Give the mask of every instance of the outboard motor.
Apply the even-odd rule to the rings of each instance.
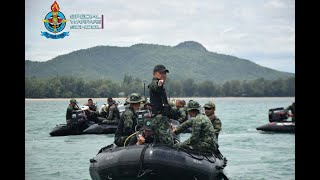
[[[269,109],[268,116],[269,114],[269,122],[279,122],[286,121],[288,118],[288,116],[283,107],[278,107],[280,108]]]

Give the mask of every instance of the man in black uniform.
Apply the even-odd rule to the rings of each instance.
[[[167,73],[169,73],[169,70],[167,69],[162,65],[156,65],[154,68],[153,73],[153,77],[152,81],[148,86],[149,91],[150,95],[150,104],[152,112],[152,120],[151,125],[152,129],[155,134],[156,142],[159,142],[164,144],[173,145],[173,139],[170,133],[170,128],[169,130],[170,124],[168,116],[169,114],[170,116],[170,110],[171,106],[169,105],[167,97],[164,86],[165,81],[167,77]]]

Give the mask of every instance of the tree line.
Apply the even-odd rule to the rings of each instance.
[[[82,78],[71,76],[57,76],[48,78],[26,77],[25,80],[25,98],[88,98],[125,97],[133,92],[137,92],[149,98],[148,84],[152,81],[143,81],[139,78],[135,78],[129,75],[125,75],[122,82],[117,82],[107,79],[102,79],[86,81]],[[207,81],[197,82],[190,78],[183,80],[175,80],[167,79],[165,87],[169,96],[174,97],[295,97],[295,77],[291,77],[286,79],[268,80],[261,78],[255,80],[245,81],[233,80],[218,84],[212,81]]]

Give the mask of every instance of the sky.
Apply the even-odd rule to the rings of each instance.
[[[259,65],[281,71],[295,73],[295,0],[289,0],[174,0],[93,0],[57,0],[61,11],[69,20],[62,32],[69,32],[69,36],[62,39],[50,39],[40,35],[47,30],[42,21],[51,10],[54,0],[25,0],[25,59],[35,61],[47,61],[57,56],[69,53],[73,51],[98,46],[111,46],[128,47],[140,43],[174,46],[185,41],[196,41],[203,45],[208,51],[237,57],[249,60]],[[91,14],[104,15],[104,29],[70,29],[70,14]]]

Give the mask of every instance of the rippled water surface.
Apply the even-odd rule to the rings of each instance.
[[[295,134],[264,133],[256,130],[256,127],[268,123],[268,110],[272,108],[289,106],[295,99],[293,97],[285,98],[182,98],[187,101],[193,99],[204,105],[208,100],[213,100],[216,105],[216,114],[222,122],[222,130],[219,136],[219,144],[221,153],[229,160],[224,172],[229,179],[250,179],[254,180],[263,179],[267,180],[272,179],[279,179],[288,180],[295,179]],[[56,137],[52,137],[48,134],[56,124],[65,123],[65,115],[66,109],[69,103],[69,99],[25,99],[25,178],[28,180],[55,180],[59,179],[70,180],[91,180],[89,172],[89,159],[95,156],[101,148],[112,143],[115,135],[80,135]],[[103,98],[101,99],[92,99],[100,106],[107,100]],[[181,134],[182,141],[188,138],[188,134]],[[77,99],[81,104],[85,103],[88,99]],[[124,99],[115,99],[123,103]]]

